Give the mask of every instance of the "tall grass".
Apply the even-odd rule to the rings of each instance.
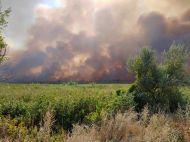
[[[118,89],[125,89],[125,85],[77,85],[79,84],[71,85],[19,85],[1,84],[0,89],[0,141],[15,142],[71,142],[179,142],[190,142],[190,104],[185,108],[179,108],[177,112],[172,114],[168,114],[161,112],[154,114],[146,108],[142,112],[138,113],[130,109],[131,104],[130,97],[126,96],[124,97],[115,95]],[[189,88],[184,86],[185,94],[189,95]]]
[[[151,113],[147,109],[143,109],[145,110],[140,114],[133,111],[129,111],[123,114],[119,113],[114,117],[107,117],[103,120],[99,126],[94,126],[87,128],[84,126],[76,126],[74,129],[72,134],[68,136],[66,142],[190,142],[190,127],[189,118],[186,114],[182,115],[170,115],[159,113],[151,115]],[[189,114],[189,111],[185,112]]]
[[[52,129],[53,124],[54,126],[54,115],[52,110],[50,109],[47,111],[41,124],[41,128],[37,130],[35,135],[28,131],[29,134],[23,135],[18,131],[14,135],[10,135],[9,133],[5,128],[3,134],[2,132],[3,127],[1,127],[1,137],[0,141],[11,142],[15,141],[22,142],[22,141],[33,142],[39,141],[40,142],[50,142],[54,141],[61,142],[189,142],[190,140],[190,107],[188,106],[185,111],[180,109],[178,111],[176,114],[166,114],[162,113],[152,114],[146,107],[142,113],[137,113],[132,110],[133,109],[129,110],[125,113],[119,113],[114,116],[107,115],[100,123],[94,124],[91,126],[79,125],[75,125],[72,131],[67,133],[64,131],[60,131],[58,134],[54,135]]]

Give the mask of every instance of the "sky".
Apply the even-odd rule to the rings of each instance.
[[[34,0],[30,1],[26,0],[2,0],[2,4],[3,10],[11,6],[12,12],[8,20],[9,24],[4,31],[4,35],[8,44],[8,55],[9,60],[0,67],[0,81],[15,82],[48,82],[67,81],[96,82],[128,82],[133,79],[132,75],[128,73],[126,63],[128,59],[135,56],[139,52],[142,47],[147,46],[151,47],[159,53],[168,49],[173,42],[182,43],[189,47],[190,43],[190,0],[102,0]]]

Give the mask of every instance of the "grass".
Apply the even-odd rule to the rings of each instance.
[[[44,95],[48,97],[53,98],[57,97],[67,99],[78,97],[105,97],[109,96],[110,98],[110,95],[115,94],[115,91],[119,89],[125,89],[125,91],[128,87],[128,85],[122,84],[78,84],[74,85],[64,84],[0,84],[0,97],[7,98],[12,99],[10,98],[19,99],[20,97],[27,96],[38,97]]]
[[[116,90],[122,89],[127,90],[129,86],[130,85],[124,84],[78,84],[74,85],[64,84],[8,84],[0,83],[0,97],[7,98],[14,97],[14,99],[18,99],[23,96],[31,96],[35,97],[36,96],[45,95],[51,97],[62,97],[65,99],[67,99],[67,97],[73,97],[77,96],[84,97],[98,97],[109,96],[113,94],[115,94]],[[186,86],[188,87],[182,87],[181,90],[185,94],[189,96],[190,96],[190,87]]]
[[[183,112],[180,115],[176,114],[174,116],[160,113],[161,114],[150,115],[147,109],[142,114],[138,114],[130,110],[123,114],[119,113],[112,117],[104,115],[105,110],[111,108],[116,105],[118,100],[121,101],[116,94],[116,90],[127,90],[130,85],[122,84],[78,84],[72,83],[70,84],[0,84],[0,141],[32,141],[30,142],[37,141],[48,142],[52,141],[75,142],[83,141],[84,142],[109,142],[123,142],[128,141],[133,142],[143,142],[147,141],[152,142],[154,141],[159,142],[163,141],[170,142],[180,141],[185,142],[190,140],[189,131],[190,110]],[[190,87],[182,87],[181,91],[188,96],[190,96]],[[102,120],[98,118],[102,116]],[[136,119],[140,117],[142,119]]]
[[[99,120],[102,112],[112,106],[117,100],[116,90],[121,89],[127,89],[127,85],[119,84],[116,85],[112,84],[107,85],[103,84],[77,84],[74,83],[70,84],[0,84],[0,117],[13,119],[19,124],[23,123],[23,125],[32,129],[37,126],[38,128],[45,114],[49,108],[54,109],[55,119],[54,131],[59,132],[62,128],[68,131],[72,129],[73,124],[80,123],[89,123],[94,122]]]
[[[164,113],[151,114],[146,107],[142,113],[137,113],[132,110],[129,110],[125,113],[119,113],[112,117],[106,117],[97,125],[88,126],[84,125],[75,125],[71,133],[66,133],[63,131],[57,135],[52,135],[52,127],[54,124],[54,116],[52,110],[48,110],[45,115],[43,122],[39,130],[37,130],[30,135],[21,135],[21,132],[19,131],[12,136],[9,135],[9,131],[5,130],[3,131],[1,126],[0,128],[1,136],[0,141],[11,142],[20,142],[24,141],[31,142],[39,142],[37,141],[44,142],[190,142],[190,129],[189,131],[190,124],[190,114],[190,107],[188,106],[184,113],[179,110],[177,114],[173,115],[164,114]]]
[[[66,142],[189,142],[190,138],[190,133],[189,129],[190,125],[189,119],[190,117],[180,117],[177,115],[173,116],[162,113],[155,114],[151,115],[148,109],[145,108],[142,113],[137,113],[133,111],[129,110],[123,114],[119,113],[114,117],[104,119],[99,126],[95,126],[88,128],[83,127],[85,126],[75,126],[72,134],[67,136]],[[187,110],[186,113],[190,113]],[[184,116],[181,113],[180,116]],[[140,115],[140,120],[139,118]]]

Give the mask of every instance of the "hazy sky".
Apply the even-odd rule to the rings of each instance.
[[[8,7],[12,7],[12,13],[9,19],[9,25],[7,29],[5,31],[5,36],[9,39],[6,39],[10,42],[10,46],[13,48],[19,48],[24,47],[24,39],[25,41],[27,36],[29,28],[35,23],[35,19],[38,15],[38,11],[45,9],[55,9],[59,7],[64,7],[67,2],[66,1],[68,0],[30,0],[32,1],[26,0],[2,0],[2,4],[4,9]],[[188,0],[158,0],[160,1],[152,0],[87,0],[85,1],[83,0],[84,6],[86,2],[87,4],[92,3],[93,3],[93,8],[95,9],[108,8],[112,6],[110,5],[115,5],[124,4],[123,8],[124,7],[126,7],[126,14],[131,10],[129,14],[130,17],[132,13],[134,13],[138,12],[142,14],[148,12],[152,11],[156,11],[161,13],[169,17],[170,16],[180,16],[180,14],[187,10],[190,6],[190,1]],[[78,0],[75,1],[71,0],[72,1],[77,5],[77,4],[82,3]],[[91,9],[93,10],[93,14],[96,14],[96,10]],[[131,8],[130,5],[134,5]],[[75,11],[75,9],[71,9],[74,11]],[[72,15],[72,11],[71,12],[70,14]],[[131,20],[131,17],[128,18]],[[63,19],[58,19],[61,20]]]
[[[2,0],[3,8],[12,7],[12,12],[9,20],[9,24],[4,33],[9,45],[9,61],[1,67],[0,72],[6,78],[10,81],[65,81],[69,80],[88,81],[125,81],[130,80],[131,76],[127,74],[126,65],[127,58],[134,55],[144,46],[150,46],[159,52],[169,47],[173,41],[186,44],[188,47],[190,44],[190,0],[101,0],[14,0]]]

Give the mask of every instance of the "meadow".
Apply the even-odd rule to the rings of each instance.
[[[66,131],[71,131],[73,125],[79,123],[83,123],[88,124],[99,120],[103,111],[108,109],[112,110],[117,109],[117,106],[121,103],[115,104],[121,99],[117,97],[116,92],[117,89],[126,90],[128,85],[116,84],[118,85],[108,84],[110,85],[102,84],[83,84],[69,83],[67,84],[0,84],[0,115],[4,120],[8,118],[10,126],[10,135],[14,134],[18,129],[18,126],[22,126],[28,129],[39,129],[44,117],[45,113],[50,110],[53,110],[55,122],[53,128],[53,132],[57,133],[61,131],[62,129]]]
[[[160,130],[155,130],[155,134],[153,136],[166,138],[166,137],[162,135],[167,135],[168,140],[171,134],[169,129],[167,133],[161,131],[165,131],[162,127],[166,125],[170,128],[169,124],[175,127],[180,126],[180,130],[184,128],[181,123],[176,123],[178,117],[171,117],[165,114],[161,114],[149,117],[146,109],[142,114],[146,119],[134,121],[134,117],[138,117],[137,113],[131,110],[134,104],[130,100],[131,98],[119,96],[117,95],[118,91],[127,91],[130,85],[124,84],[79,84],[75,83],[59,84],[2,84],[0,86],[0,137],[2,140],[13,141],[37,141],[74,141],[72,142],[81,141],[92,141],[107,142],[107,140],[115,138],[117,140],[125,139],[124,141],[129,141],[125,138],[132,137],[125,135],[131,133],[135,136],[134,141],[140,141],[141,137],[148,134],[140,133],[142,128],[145,133],[147,128],[149,131],[153,131],[154,127],[152,123],[156,123]],[[185,111],[185,113],[181,112],[180,119],[183,115],[183,125],[187,127],[189,126],[190,115],[184,118],[190,111]],[[188,96],[190,96],[190,87],[186,86],[187,87],[181,87],[181,91]],[[181,137],[181,133],[176,134],[176,140],[182,139]],[[186,129],[183,135],[189,138]],[[96,129],[95,126],[101,126],[101,128]],[[112,119],[113,116],[107,114],[113,114],[115,119]],[[172,134],[177,131],[171,130]],[[184,123],[189,123],[186,126]],[[151,122],[153,121],[160,121],[158,122]],[[155,141],[154,137],[151,139]],[[175,120],[170,120],[175,118]],[[109,133],[104,133],[108,131]]]

